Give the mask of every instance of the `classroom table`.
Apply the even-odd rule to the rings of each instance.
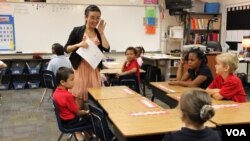
[[[182,58],[180,57],[174,56],[163,54],[146,54],[142,56],[142,59],[150,61],[154,61],[155,62],[155,66],[158,67],[159,65],[159,61],[163,60],[168,61],[175,60],[179,60]]]
[[[166,92],[166,99],[168,99],[168,103],[165,104],[167,104],[172,108],[174,108],[178,105],[181,95],[183,95],[183,93],[171,93],[167,94]],[[232,104],[236,103],[236,102],[229,100],[217,100],[213,98],[212,99],[212,103],[213,105],[222,104]]]
[[[144,54],[142,57],[143,61],[147,63],[153,62],[154,65],[158,68],[159,68],[159,63],[160,61],[164,61],[166,65],[165,64],[166,70],[166,72],[162,72],[166,74],[165,76],[165,80],[169,80],[170,79],[169,76],[170,78],[169,72],[171,72],[170,68],[172,67],[170,66],[173,66],[175,60],[180,60],[181,58],[181,57],[169,55],[163,54]]]
[[[164,109],[151,101],[144,97],[135,97],[131,98],[111,99],[98,100],[99,104],[104,110],[108,115],[108,117],[111,123],[113,128],[111,129],[117,138],[121,141],[125,141],[130,140],[137,141],[141,140],[146,141],[159,141],[162,139],[166,132],[180,130],[184,125],[180,118],[180,114],[178,109]],[[207,122],[205,126],[214,127],[216,126],[210,122]]]
[[[111,86],[113,87],[108,87],[92,88],[88,88],[88,93],[91,99],[95,101],[98,101],[103,99],[107,99],[122,98],[140,97],[141,97],[141,95],[137,93],[128,87],[126,86]]]
[[[165,95],[168,94],[182,93],[186,91],[187,91],[192,88],[190,88],[176,85],[169,85],[168,82],[150,82],[151,87],[152,85],[152,89],[153,97],[154,97],[169,105],[171,109],[172,108],[175,108],[178,104],[179,103],[175,100]],[[152,102],[153,100],[155,98],[152,98]]]
[[[109,69],[121,69],[123,65],[124,62],[103,62],[103,64],[104,68]]]
[[[250,102],[245,102],[247,103],[238,103],[228,104],[220,105],[222,104],[215,105],[215,116],[211,119],[211,123],[212,122],[219,126],[224,125],[229,125],[246,124],[250,125]]]
[[[116,74],[120,72],[121,72],[121,68],[113,68],[109,69],[103,69],[99,72],[102,74]],[[141,69],[140,68],[140,73],[145,73],[145,71]]]
[[[185,92],[191,89],[197,89],[204,90],[200,88],[192,88],[175,85],[169,85],[168,82],[151,82],[153,95],[158,99],[167,104],[170,108],[174,108],[178,105],[178,101],[179,101],[181,95]],[[235,103],[235,102],[227,100],[218,100],[212,99],[213,104],[228,104]]]

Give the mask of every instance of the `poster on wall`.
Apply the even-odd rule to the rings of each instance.
[[[14,21],[14,17],[11,15],[0,15],[0,50],[5,51],[11,51],[15,50],[15,38]]]

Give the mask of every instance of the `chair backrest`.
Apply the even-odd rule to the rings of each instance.
[[[58,126],[59,130],[63,133],[73,133],[79,131],[89,131],[93,129],[91,124],[89,125],[79,127],[71,128],[65,128],[63,125],[63,123],[61,119],[59,114],[59,110],[57,105],[54,99],[52,98],[54,110]]]
[[[59,114],[59,110],[57,105],[55,101],[53,100],[55,99],[52,99],[54,108],[54,110],[57,122],[59,129],[61,132],[65,132],[61,119]]]
[[[137,83],[136,80],[132,79],[123,79],[120,81],[120,85],[124,85],[127,86],[132,89],[136,91],[137,91],[136,84]]]
[[[161,81],[161,70],[158,68],[154,66],[151,66],[147,69],[145,79],[146,84],[149,84],[151,82],[157,82]]]
[[[220,42],[212,41],[208,41],[207,44],[207,48],[210,48],[214,50],[212,51],[216,51],[221,52],[222,50],[222,46],[221,48]]]
[[[52,89],[54,91],[56,89],[57,85],[56,79],[54,73],[51,71],[47,70],[43,70],[42,73],[43,82],[45,87],[45,88]]]
[[[89,109],[91,113],[91,117],[94,130],[94,131],[97,136],[97,137],[101,139],[101,141],[111,141],[113,137],[112,133],[111,132],[109,129],[108,124],[106,118],[106,117],[101,109],[98,108],[92,105],[89,105]]]

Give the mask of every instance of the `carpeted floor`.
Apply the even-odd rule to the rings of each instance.
[[[43,103],[41,107],[39,107],[39,102],[42,95],[43,89],[28,89],[24,90],[19,90],[15,91],[15,90],[2,91],[0,92],[2,96],[0,104],[0,140],[3,141],[56,141],[60,133],[57,126],[53,109],[48,100],[49,95],[52,91],[48,91]]]

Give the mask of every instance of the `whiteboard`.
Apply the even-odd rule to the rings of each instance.
[[[42,52],[51,52],[51,45],[56,42],[65,45],[67,41],[69,35],[73,28],[73,27],[82,25],[85,23],[84,14],[84,10],[87,5],[79,5],[59,4],[37,3],[9,3],[5,2],[0,4],[0,15],[3,14],[14,15],[15,31],[16,47],[16,51],[21,51],[25,53]],[[143,19],[145,16],[145,6],[118,6],[100,5],[99,7],[101,10],[102,14],[101,18],[107,23],[105,31],[106,36],[110,44],[111,50],[114,50],[118,52],[124,52],[127,47],[132,46],[138,46],[140,45],[144,47],[146,51],[160,51],[160,23],[158,19],[157,21],[156,34],[146,34],[145,27],[143,23]],[[157,17],[159,17],[159,11],[157,6],[156,9]]]

